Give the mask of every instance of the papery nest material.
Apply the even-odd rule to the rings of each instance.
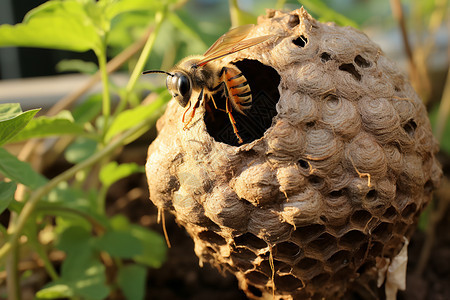
[[[260,18],[250,35],[255,37],[270,34],[276,37],[263,43],[221,58],[223,64],[234,63],[248,79],[253,95],[252,110],[236,118],[238,128],[245,141],[242,145],[237,144],[228,121],[220,110],[210,119],[201,105],[186,131],[181,120],[184,109],[172,100],[157,126],[159,135],[149,148],[146,168],[151,199],[159,209],[173,213],[178,223],[184,226],[195,242],[195,251],[202,263],[207,262],[236,275],[242,288],[249,298],[300,299],[337,299],[352,291],[357,291],[364,297],[364,292],[377,284],[377,260],[395,258],[414,230],[419,216],[431,199],[431,192],[438,186],[442,173],[435,156],[438,150],[424,106],[405,77],[368,37],[356,29],[317,22],[302,8],[288,13],[272,10]]]

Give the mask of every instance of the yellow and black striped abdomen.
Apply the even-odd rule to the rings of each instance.
[[[251,90],[246,78],[243,74],[238,68],[233,65],[228,65],[225,69],[221,77],[221,79],[225,84],[230,101],[233,107],[240,113],[245,114],[243,111],[251,108],[252,100],[252,95]]]

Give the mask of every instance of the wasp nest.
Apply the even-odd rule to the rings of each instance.
[[[275,38],[219,59],[220,64],[235,64],[248,80],[253,94],[253,106],[245,115],[235,114],[237,128],[245,143],[238,144],[226,114],[218,109],[208,113],[201,104],[186,131],[181,120],[185,109],[171,100],[164,116],[158,122],[159,135],[150,147],[146,166],[151,199],[158,208],[171,211],[195,241],[195,251],[201,262],[207,262],[236,275],[241,287],[250,298],[299,299],[338,299],[359,283],[376,281],[380,261],[395,257],[412,234],[419,215],[430,200],[432,191],[439,182],[441,170],[435,157],[438,147],[432,135],[425,107],[405,78],[366,35],[354,29],[316,21],[303,8],[287,13],[269,10],[248,37],[272,34]]]

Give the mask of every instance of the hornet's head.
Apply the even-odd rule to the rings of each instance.
[[[186,107],[188,103],[192,93],[192,85],[191,80],[188,74],[182,70],[178,70],[172,73],[167,72],[158,70],[153,70],[149,71],[146,71],[142,74],[157,73],[163,73],[168,75],[166,79],[166,86],[171,94],[175,99],[182,107]]]

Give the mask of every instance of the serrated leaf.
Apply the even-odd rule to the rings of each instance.
[[[71,135],[80,135],[84,134],[84,130],[82,126],[76,123],[74,123],[74,119],[69,111],[61,111],[58,115],[50,117],[46,116],[39,117],[31,120],[24,129],[14,136],[10,141],[12,142],[16,142],[33,138],[39,138],[52,136]]]
[[[140,172],[145,172],[144,166],[140,166],[135,163],[130,163],[118,164],[117,162],[113,161],[104,166],[101,170],[99,176],[102,183],[107,187],[111,186],[115,182],[132,174]]]
[[[6,177],[16,182],[21,183],[31,188],[31,189],[35,189],[45,184],[48,181],[45,177],[33,170],[31,166],[27,163],[21,161],[13,155],[4,149],[0,147],[0,172]]]
[[[109,253],[111,256],[119,258],[132,258],[137,255],[142,253],[143,248],[140,240],[133,236],[130,232],[122,231],[113,231],[109,230],[103,235],[96,239],[95,244],[96,249]]]
[[[117,277],[118,284],[122,291],[126,299],[131,300],[137,300],[144,299],[145,293],[145,285],[146,281],[147,269],[143,266],[135,264],[131,265],[127,265],[119,269],[118,279]]]
[[[16,190],[17,185],[13,182],[0,182],[0,214],[7,208],[13,199],[14,198],[14,194]]]
[[[0,26],[0,46],[18,46],[46,48],[68,50],[82,52],[92,49],[98,51],[101,47],[101,40],[98,33],[95,20],[91,19],[85,8],[86,1],[67,0],[65,1],[56,0],[54,1],[49,1],[30,11],[25,17],[23,23],[12,25],[6,24]]]
[[[150,122],[156,122],[157,117],[162,113],[163,108],[168,100],[168,98],[163,96],[158,96],[160,97],[149,105],[141,106],[136,107],[136,108],[124,111],[118,115],[111,125],[105,137],[105,140],[108,141],[118,134],[122,132],[135,126],[145,120],[148,120],[150,124]]]
[[[72,144],[68,146],[65,152],[65,156],[66,160],[70,162],[75,164],[85,160],[86,159],[91,156],[96,152],[97,148],[97,142],[91,139],[81,137],[75,140]]]
[[[18,133],[24,129],[27,124],[31,121],[34,116],[40,109],[36,109],[23,112],[22,111],[19,104],[0,104],[0,146],[13,139]]]

